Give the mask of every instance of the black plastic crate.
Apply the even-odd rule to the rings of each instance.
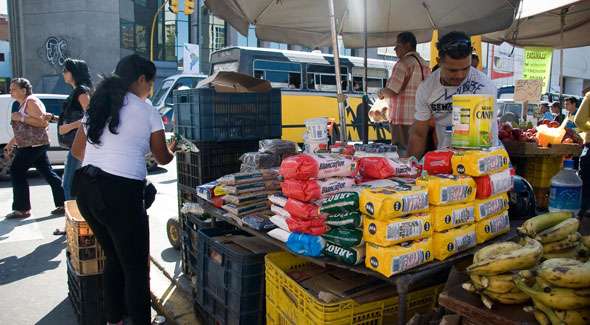
[[[101,325],[107,323],[104,314],[103,285],[103,274],[91,275],[80,275],[75,272],[68,258],[67,261],[67,271],[68,297],[71,302],[79,324],[84,325]]]
[[[188,139],[196,141],[209,141],[258,140],[268,138],[280,138],[282,130],[281,121],[281,89],[275,89],[265,93],[219,93],[211,88],[201,88],[174,91],[175,125],[177,132]]]
[[[261,324],[265,324],[265,296],[258,296],[258,295],[251,297],[247,296],[243,299],[251,299],[250,304],[257,304],[261,308],[247,312],[235,312],[229,306],[209,295],[205,295],[204,301],[204,305],[199,305],[198,303],[194,303],[194,309],[201,317],[204,324],[211,325],[240,325]],[[193,290],[193,297],[194,301],[198,300],[195,296],[196,290]]]
[[[214,318],[216,322],[223,324],[255,324],[259,320],[264,324],[265,306],[264,257],[267,252],[276,250],[276,248],[257,242],[259,253],[254,253],[232,241],[227,236],[240,236],[251,237],[247,233],[237,230],[214,228],[199,230],[196,275],[197,286],[195,286],[194,295],[195,302]]]
[[[194,143],[199,148],[199,152],[177,152],[176,156],[177,166],[177,178],[178,184],[194,189],[199,185],[210,182],[228,174],[239,172],[241,163],[239,159],[241,155],[247,152],[258,151],[259,145],[257,140],[247,140],[243,141],[239,141],[216,143]]]
[[[183,264],[187,265],[182,267],[185,273],[190,275],[195,274],[195,270],[197,266],[198,236],[199,236],[198,231],[200,229],[212,228],[213,226],[211,219],[207,220],[191,213],[186,213],[181,216],[182,243],[183,257]],[[227,229],[233,229],[234,227],[229,223],[222,221],[216,221],[215,226],[216,228]]]

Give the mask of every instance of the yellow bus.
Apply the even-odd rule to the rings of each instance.
[[[211,53],[211,74],[218,71],[231,71],[246,74],[269,81],[273,87],[282,89],[282,139],[303,143],[304,120],[317,117],[331,118],[338,122],[338,108],[336,98],[336,79],[332,55],[315,52],[308,52],[242,47],[229,47]],[[340,60],[343,91],[347,97],[346,108],[348,140],[359,141],[361,126],[357,111],[362,102],[364,71],[363,58],[342,56]],[[374,94],[385,85],[395,62],[383,60],[368,59],[368,94]],[[369,139],[373,141],[386,141],[391,139],[388,125],[384,123],[369,123]]]

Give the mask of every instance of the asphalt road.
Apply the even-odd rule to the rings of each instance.
[[[29,178],[32,209],[32,216],[25,219],[8,220],[3,217],[11,211],[12,189],[10,182],[0,182],[0,324],[58,324],[62,325],[77,324],[74,312],[67,297],[65,236],[54,236],[53,231],[57,228],[64,229],[65,216],[51,216],[50,211],[54,209],[50,188],[42,178],[34,173],[30,173]],[[179,253],[171,247],[166,236],[165,227],[167,219],[177,214],[176,166],[174,161],[150,174],[149,178],[158,190],[155,202],[148,212],[150,219],[151,258],[164,267],[170,276],[180,277],[181,271]],[[61,173],[62,165],[55,168]]]

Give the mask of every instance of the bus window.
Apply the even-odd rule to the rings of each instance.
[[[302,79],[301,64],[289,62],[282,62],[263,60],[254,60],[254,77],[270,81],[272,86],[276,87],[294,89],[301,89]]]
[[[385,87],[387,80],[387,69],[368,68],[368,93],[374,93],[378,92],[381,88]],[[364,92],[364,68],[357,67],[353,67],[352,70],[353,92]]]
[[[325,65],[308,65],[307,71],[308,71],[307,78],[308,76],[308,89],[313,89],[323,91],[329,91],[331,92],[336,91],[336,80],[334,71],[333,67]],[[341,67],[341,76],[342,88],[345,92],[348,88],[348,75],[346,67]],[[310,80],[314,81],[313,85],[311,84]]]

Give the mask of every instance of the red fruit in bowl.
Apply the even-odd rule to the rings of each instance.
[[[520,137],[523,133],[524,132],[520,129],[512,129],[511,134],[512,132],[512,137],[515,139],[519,139]]]
[[[549,125],[552,121],[545,119],[540,122],[544,125]]]
[[[513,129],[512,125],[508,122],[507,122],[503,124],[501,128],[502,130],[511,131]]]
[[[551,121],[549,124],[549,127],[554,128],[556,128],[560,126],[559,122],[555,121]]]

